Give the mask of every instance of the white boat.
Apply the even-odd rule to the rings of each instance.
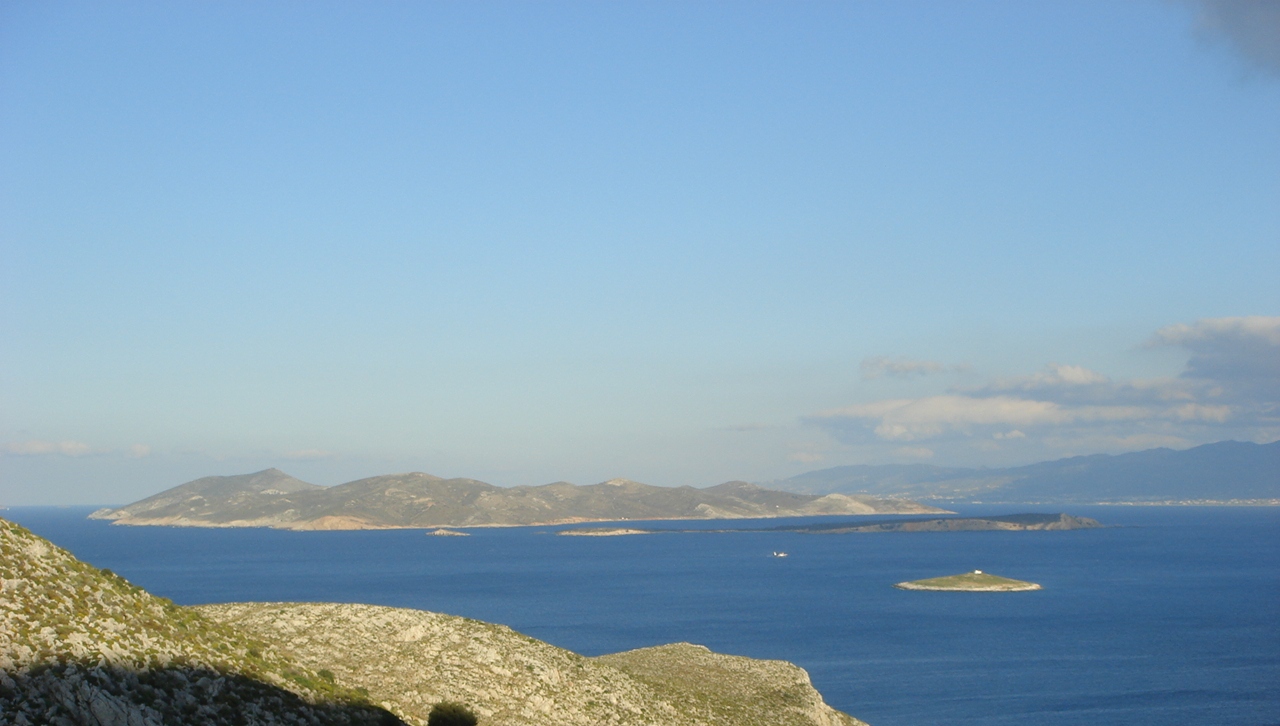
[[[787,557],[789,553],[783,552],[773,551],[772,556],[775,557],[780,557],[778,558]]]

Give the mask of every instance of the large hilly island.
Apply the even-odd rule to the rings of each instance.
[[[95,568],[21,527],[0,518],[0,724],[16,726],[160,726],[165,725],[422,726],[434,704],[446,699],[465,703],[480,716],[480,726],[766,726],[857,726],[863,723],[827,705],[803,669],[787,662],[722,655],[685,642],[589,659],[494,624],[430,612],[355,604],[301,603],[245,603],[184,607],[154,596],[107,571]]]
[[[422,473],[386,475],[325,487],[303,482],[275,468],[247,475],[205,477],[173,488],[121,508],[96,510],[90,517],[127,525],[219,527],[268,527],[307,530],[543,525],[596,521],[673,519],[722,519],[833,515],[945,513],[940,509],[905,500],[865,495],[826,494],[820,495],[770,490],[744,482],[730,482],[708,488],[652,486],[620,478],[585,487],[562,482],[542,486],[505,488],[466,478],[445,479]]]

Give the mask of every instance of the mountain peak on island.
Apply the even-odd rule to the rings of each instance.
[[[613,478],[600,483],[601,485],[608,486],[619,487],[637,485],[642,483],[625,478]]]
[[[194,480],[139,501],[120,509],[102,509],[91,514],[90,518],[118,520],[130,518],[165,520],[165,524],[184,524],[186,520],[196,519],[208,514],[212,508],[224,508],[228,505],[251,518],[254,512],[281,498],[324,489],[323,487],[300,480],[276,468],[271,468],[249,474],[226,476],[210,476]]]

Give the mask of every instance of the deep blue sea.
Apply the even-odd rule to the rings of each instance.
[[[434,610],[503,624],[587,656],[683,640],[728,653],[789,660],[804,667],[829,703],[877,726],[1036,724],[1047,725],[1280,724],[1280,508],[1069,507],[1115,527],[1082,531],[821,535],[778,532],[686,533],[605,538],[552,536],[553,528],[472,529],[472,537],[428,537],[420,531],[308,532],[117,527],[84,519],[85,508],[18,508],[0,512],[87,560],[181,604],[250,600],[360,602]],[[892,583],[977,569],[1043,584],[1044,591],[1000,594],[911,592],[894,589]],[[964,513],[1000,514],[1027,510],[970,507]],[[656,526],[711,528],[725,524],[664,522]]]

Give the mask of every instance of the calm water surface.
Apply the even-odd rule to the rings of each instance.
[[[1094,517],[1117,528],[1073,532],[820,535],[773,532],[708,534],[688,533],[602,538],[555,537],[549,528],[475,529],[471,537],[426,537],[419,531],[311,532],[116,527],[83,519],[88,509],[16,508],[3,513],[99,567],[108,567],[152,592],[185,604],[247,600],[363,602],[440,611],[499,623],[588,656],[675,641],[698,642],[720,652],[793,661],[807,669],[828,702],[877,726],[937,724],[1135,724],[1280,724],[1280,508],[1070,507],[1071,513]],[[906,592],[892,583],[975,569],[1042,583],[1044,591],[1003,594]],[[1016,510],[975,509],[966,513],[1008,513]]]

